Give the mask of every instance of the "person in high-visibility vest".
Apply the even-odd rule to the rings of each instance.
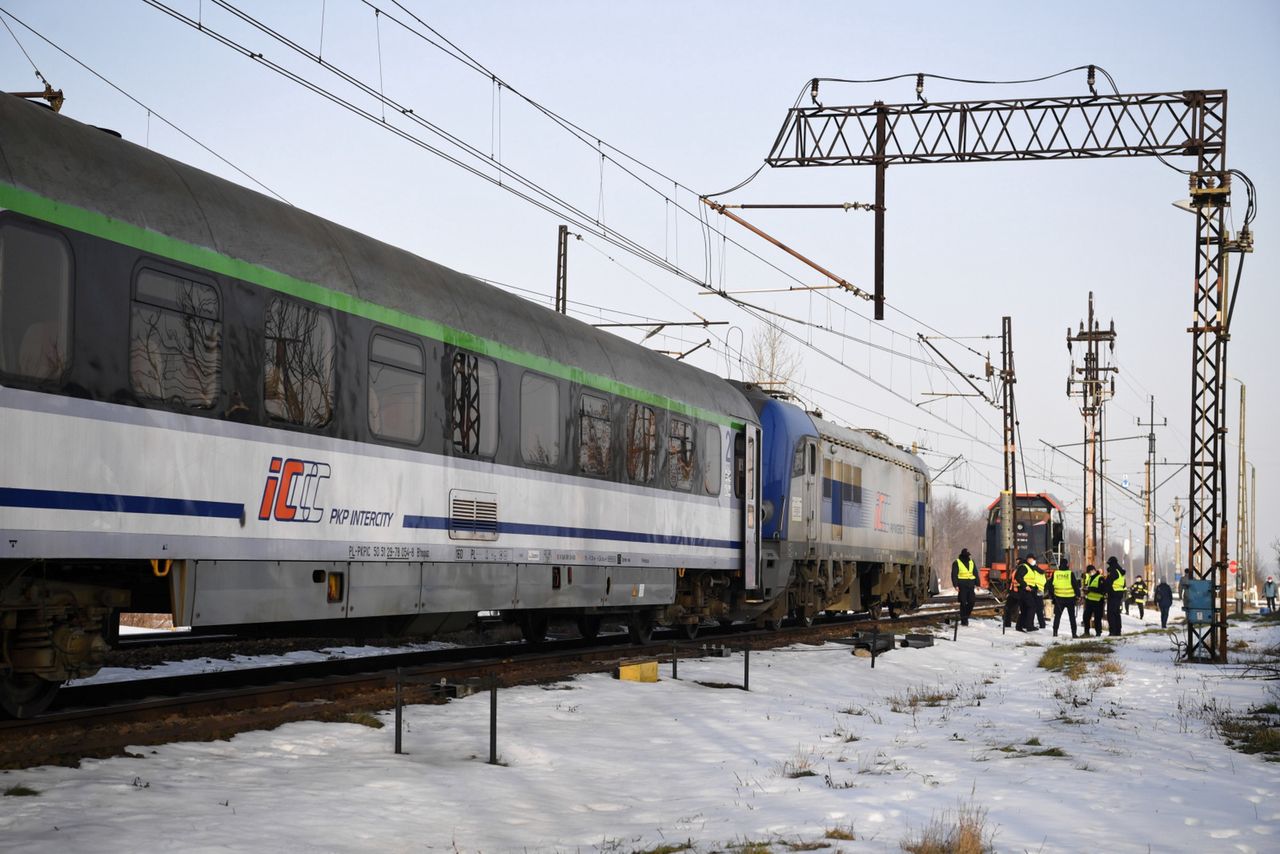
[[[951,571],[951,578],[958,595],[960,612],[960,625],[967,626],[975,601],[975,590],[977,578],[976,567],[967,548],[963,548],[953,563]]]
[[[1016,630],[1020,632],[1029,632],[1038,630],[1035,623],[1034,610],[1036,602],[1036,596],[1033,588],[1034,583],[1036,560],[1034,555],[1028,555],[1018,567],[1015,573],[1020,608]]]
[[[1033,566],[1030,576],[1032,591],[1034,595],[1034,614],[1038,629],[1043,629],[1047,626],[1044,611],[1044,596],[1047,580],[1047,576],[1039,564]]]
[[[1072,638],[1078,638],[1075,608],[1076,602],[1080,589],[1078,581],[1065,558],[1061,566],[1055,570],[1052,580],[1052,589],[1054,608],[1053,635],[1057,637],[1062,614],[1065,610],[1068,614]]]
[[[1112,636],[1121,636],[1121,611],[1126,589],[1125,574],[1116,557],[1108,557],[1107,570],[1107,576],[1104,585],[1107,595],[1108,634]]]
[[[1106,594],[1103,586],[1105,577],[1094,565],[1089,564],[1084,575],[1081,586],[1084,596],[1083,634],[1087,636],[1092,625],[1096,636],[1101,636],[1104,605]]]
[[[1148,591],[1145,579],[1140,576],[1129,587],[1129,592],[1125,602],[1125,615],[1129,614],[1130,605],[1136,605],[1138,609],[1139,619],[1144,618],[1145,605],[1147,598]]]

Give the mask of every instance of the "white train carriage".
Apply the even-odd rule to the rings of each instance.
[[[411,255],[11,96],[0,95],[0,634],[0,705],[11,714],[30,714],[48,700],[57,682],[96,670],[119,611],[171,611],[178,625],[310,628],[431,632],[462,624],[484,609],[519,614],[530,638],[540,637],[550,614],[576,615],[584,633],[594,634],[604,613],[624,615],[641,638],[659,623],[694,629],[702,619],[742,617],[758,610],[756,503],[759,426],[743,393],[715,377]]]

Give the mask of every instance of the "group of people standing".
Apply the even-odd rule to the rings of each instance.
[[[1063,612],[1067,614],[1072,638],[1079,637],[1076,615],[1077,604],[1083,602],[1083,633],[1087,636],[1091,628],[1101,637],[1104,607],[1110,636],[1121,635],[1121,607],[1127,614],[1130,604],[1137,604],[1141,618],[1148,593],[1145,582],[1140,577],[1131,586],[1127,584],[1126,574],[1115,557],[1110,557],[1102,571],[1090,564],[1079,579],[1065,561],[1056,570],[1046,561],[1047,573],[1034,555],[1026,555],[1013,574],[1004,618],[1006,627],[1013,623],[1013,613],[1017,612],[1017,632],[1033,632],[1045,628],[1044,604],[1046,595],[1051,597],[1054,605],[1053,636],[1059,634]],[[952,565],[951,576],[960,602],[960,625],[967,625],[973,606],[977,581],[976,567],[967,549],[963,549]],[[1172,598],[1172,589],[1162,580],[1155,590],[1156,603],[1161,609],[1162,627],[1166,625]]]

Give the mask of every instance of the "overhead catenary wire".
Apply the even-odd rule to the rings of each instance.
[[[6,17],[11,19],[92,75],[136,105],[147,111],[149,117],[153,116],[177,132],[185,138],[266,192],[286,204],[293,205],[285,197],[213,149],[119,86],[53,41],[4,8],[0,6],[0,20]]]
[[[567,217],[574,225],[613,245],[626,250],[646,260],[654,262],[660,267],[703,288],[707,288],[712,264],[709,254],[711,239],[704,240],[704,273],[701,279],[672,264],[668,263],[651,251],[613,229],[592,229],[587,227],[581,217]],[[261,54],[253,51],[218,33],[211,33],[209,26],[202,26],[200,29],[230,47],[290,79],[367,119],[373,120],[379,118],[363,108],[311,81],[267,59]],[[565,201],[539,187],[521,176],[515,176],[513,180],[521,182],[528,188],[529,192],[515,192],[516,195],[529,201],[544,210],[566,216],[563,210],[557,212],[554,208],[556,204],[567,205]],[[401,128],[395,127],[389,122],[378,122],[401,136],[459,166],[486,179],[493,180],[478,171],[472,166],[447,153],[440,150]],[[393,102],[381,93],[376,93],[381,106],[391,106],[412,122],[421,119],[405,106]],[[912,404],[911,400],[890,387],[878,382],[866,373],[844,366],[906,403]],[[740,300],[729,299],[758,321],[768,323],[767,319],[759,311]],[[191,20],[156,0],[146,0],[149,4],[189,24]],[[803,346],[814,349],[813,344],[787,331],[788,336]],[[342,73],[333,68],[331,63],[322,60],[317,56],[311,54],[313,60],[321,63],[329,70],[337,74]],[[218,5],[230,11],[235,8],[228,3],[219,1]],[[914,321],[937,332],[939,331],[911,317],[904,312],[900,312]],[[512,175],[510,170],[502,169],[499,164],[499,175]],[[545,199],[533,198],[538,192],[546,192]],[[988,447],[992,444],[975,436],[970,437],[981,442]],[[448,132],[441,129],[431,129],[435,132],[441,133],[447,138]],[[717,231],[723,246],[726,239],[722,232]],[[351,84],[359,87],[359,81],[350,77]],[[890,329],[892,334],[907,336],[903,333]],[[300,53],[311,55],[309,51],[301,48]],[[282,43],[290,41],[280,35],[277,40],[283,39]],[[710,224],[704,222],[704,228],[710,230]],[[935,363],[929,367],[941,370]],[[778,269],[775,265],[765,262],[774,269]],[[575,212],[574,207],[569,205],[570,212]],[[891,354],[902,355],[890,350]],[[576,211],[584,216],[586,212]],[[747,253],[759,258],[755,253]],[[943,333],[939,333],[944,337],[948,337]],[[829,358],[828,354],[822,354]]]

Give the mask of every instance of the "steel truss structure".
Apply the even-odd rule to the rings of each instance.
[[[1100,549],[1106,546],[1105,529],[1102,525],[1105,493],[1104,404],[1114,396],[1114,376],[1108,382],[1104,375],[1117,373],[1116,367],[1102,364],[1102,344],[1108,344],[1113,350],[1116,337],[1114,321],[1104,330],[1095,316],[1093,294],[1089,291],[1087,322],[1080,323],[1079,331],[1075,335],[1068,327],[1066,339],[1069,354],[1073,343],[1084,344],[1083,366],[1078,368],[1073,360],[1067,383],[1068,397],[1080,397],[1084,428],[1083,501],[1083,552],[1085,565],[1099,565],[1103,563]]]
[[[1187,659],[1225,661],[1227,533],[1225,452],[1226,448],[1227,254],[1230,242],[1224,214],[1229,204],[1230,178],[1226,164],[1227,90],[1196,90],[1167,93],[925,103],[798,107],[791,109],[765,162],[774,167],[865,165],[876,168],[875,231],[875,317],[883,320],[884,281],[885,172],[890,165],[904,164],[1181,156],[1196,157],[1189,188],[1196,219],[1192,343],[1191,470],[1188,562],[1193,578],[1211,580],[1218,594],[1211,624],[1188,625]]]

